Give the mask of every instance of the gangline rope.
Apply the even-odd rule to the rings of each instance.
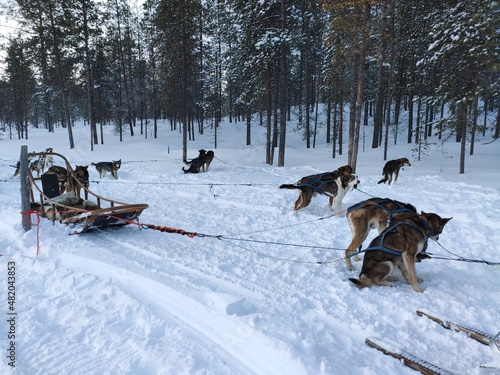
[[[303,261],[281,258],[254,251],[235,243],[234,241],[239,241],[290,247],[297,247],[313,249],[345,251],[345,248],[339,248],[320,246],[260,240],[251,238],[239,238],[238,236],[253,234],[295,226],[322,220],[345,213],[339,212],[328,216],[304,222],[275,228],[237,234],[227,235],[220,235],[209,234],[187,231],[182,229],[152,224],[142,224],[135,220],[128,220],[114,216],[110,214],[103,214],[112,218],[126,222],[126,223],[135,225],[143,229],[150,229],[164,233],[179,234],[184,235],[190,238],[198,237],[203,238],[212,238],[229,242],[236,246],[259,255],[278,260],[298,263],[311,264],[328,264],[344,260],[344,257],[333,260],[323,261]],[[453,253],[447,249],[435,239],[433,239],[443,250],[455,257],[439,254],[435,254],[427,253],[434,259],[460,261],[474,263],[483,263],[492,266],[499,266],[500,262],[494,262],[485,260],[465,258]],[[28,215],[31,225],[37,227],[37,256],[39,253],[39,235],[40,213],[36,211],[33,210],[20,213],[24,215]],[[31,215],[34,215],[38,218],[35,224],[31,219]],[[356,253],[350,256],[358,254]]]

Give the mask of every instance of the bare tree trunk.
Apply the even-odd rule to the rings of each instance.
[[[314,129],[313,136],[313,147],[314,149],[316,145],[317,131],[318,120],[319,112],[318,114],[319,108],[320,84],[322,78],[321,77],[321,66],[322,64],[320,63],[318,68],[318,72],[316,82],[315,109]]]
[[[500,137],[500,104],[497,109],[496,123],[494,137],[496,139]]]
[[[483,104],[483,124],[482,135],[484,138],[486,131],[488,115],[488,106],[487,104],[488,98],[486,97],[482,99],[484,100]]]
[[[25,76],[24,68],[21,71],[21,81],[20,86],[21,96],[22,118],[23,127],[25,130],[25,139],[28,140],[28,128],[29,123],[28,116],[28,106],[27,87],[27,83],[29,78]],[[20,66],[25,67],[24,47],[25,46],[21,46]]]
[[[305,123],[306,129],[305,133],[306,141],[306,148],[310,148],[310,109],[309,111],[310,103],[310,83],[309,60],[309,48],[308,43],[306,43],[305,50],[304,58],[305,62]]]
[[[381,144],[384,104],[384,75],[385,53],[386,44],[387,44],[386,28],[387,0],[382,1],[381,16],[380,14],[381,21],[380,29],[381,29],[379,60],[378,63],[377,92],[374,121],[374,129],[372,141],[372,148],[377,148]]]
[[[458,105],[457,112],[457,125],[460,132],[461,139],[460,166],[460,174],[465,173],[465,164],[466,144],[467,122],[467,104],[465,101],[461,101]]]
[[[120,63],[123,79],[125,94],[125,100],[127,108],[128,118],[129,122],[130,134],[132,136],[134,135],[133,124],[132,125],[133,117],[130,99],[130,95],[128,85],[127,75],[123,50],[122,40],[121,33],[120,10],[118,5],[118,1],[116,1],[117,22],[118,34],[119,53]]]
[[[410,66],[410,80],[409,84],[408,103],[408,134],[407,143],[411,143],[412,141],[413,126],[414,104],[413,100],[414,98],[414,93],[415,75],[415,71],[413,59],[411,59]]]
[[[474,98],[473,116],[473,120],[471,132],[471,138],[470,155],[473,155],[474,153],[475,134],[476,132],[478,117],[478,104],[479,98],[476,94],[475,100]]]
[[[155,56],[156,56],[153,45],[150,48],[151,73],[151,80],[153,95],[152,102],[153,100],[153,127],[154,137],[156,140],[157,136],[158,120],[157,122],[158,114],[158,91],[156,73],[156,60]]]
[[[272,71],[270,62],[267,66],[267,74],[266,85],[267,93],[266,128],[266,163],[272,165],[272,147],[271,134],[272,130],[271,125],[272,115],[272,94],[271,77]]]
[[[421,125],[421,104],[422,100],[420,95],[418,96],[417,105],[417,114],[415,132],[415,144],[417,144],[421,141],[420,137]]]
[[[326,142],[328,145],[331,141],[331,98],[329,97],[327,101],[327,114],[326,123],[327,127],[326,132]]]
[[[279,88],[278,84],[274,85],[276,86],[273,95],[274,93],[273,114],[273,132],[272,137],[271,160],[271,164],[275,163],[274,162],[274,156],[275,148],[277,148],[278,142],[278,114],[279,92]],[[279,77],[279,71],[280,69],[279,64],[277,64],[277,74]]]
[[[361,44],[360,57],[359,72],[357,90],[357,94],[355,112],[355,118],[352,139],[349,139],[349,153],[348,164],[352,167],[355,172],[356,169],[359,144],[359,137],[361,121],[361,116],[363,101],[363,97],[365,78],[365,70],[367,50],[368,34],[368,23],[370,12],[370,6],[368,2],[364,2],[362,12],[361,37]]]
[[[336,151],[337,131],[337,99],[334,99],[333,108],[334,113],[333,114],[333,119],[332,138],[332,158],[336,158]]]
[[[69,110],[67,94],[66,83],[64,76],[58,37],[57,32],[55,25],[53,4],[50,1],[48,8],[51,25],[51,30],[53,39],[54,47],[54,56],[55,56],[57,72],[59,80],[61,92],[61,97],[69,139],[70,149],[74,149],[74,142],[72,130],[72,127]]]
[[[338,133],[338,143],[339,145],[338,154],[341,155],[343,154],[343,131],[344,115],[343,117],[344,109],[344,89],[341,87],[339,95],[339,110]]]
[[[182,123],[183,121],[182,128],[183,160],[187,160],[187,153],[188,111],[187,103],[188,97],[188,69],[187,46],[187,40],[186,19],[185,10],[183,7],[182,24],[182,48],[183,68],[182,77],[183,81],[182,94]]]
[[[280,130],[279,139],[278,162],[278,166],[284,166],[286,139],[286,126],[287,104],[287,100],[286,96],[287,90],[287,81],[286,76],[287,70],[286,47],[285,41],[282,39],[280,49],[280,78],[279,86],[280,88]],[[286,0],[281,0],[281,32],[284,34],[286,30]]]
[[[348,140],[348,155],[347,153],[348,164],[353,157],[353,148],[356,113],[357,87],[357,83],[359,79],[359,70],[360,58],[359,54],[355,54],[352,66],[352,78],[351,91],[349,101],[349,117]],[[356,32],[353,36],[353,44],[358,45],[357,37]],[[340,146],[340,139],[339,144]]]
[[[388,143],[390,122],[391,106],[391,97],[392,93],[391,91],[392,87],[393,69],[395,50],[394,49],[394,11],[395,1],[391,1],[390,20],[391,20],[390,24],[389,41],[390,46],[389,67],[389,75],[387,85],[387,94],[386,111],[385,126],[384,149],[384,162],[388,157]]]
[[[88,116],[90,131],[91,137],[90,135],[91,150],[93,151],[94,144],[98,143],[97,131],[96,122],[94,114],[94,109],[93,86],[91,74],[91,61],[90,57],[89,36],[88,13],[88,5],[87,0],[82,1],[83,30],[84,36],[85,59],[86,79],[87,103],[88,112]]]
[[[45,8],[45,4],[42,0],[37,2],[37,27],[38,37],[40,41],[41,67],[42,81],[44,85],[47,85],[49,80],[48,75],[49,67],[48,69],[47,43],[45,38],[46,30],[44,26],[44,20],[43,11]],[[52,99],[51,90],[44,90],[43,99],[44,104],[45,120],[45,125],[49,132],[54,132],[54,128],[52,110]]]
[[[247,106],[246,123],[246,145],[251,145],[251,106],[249,105]]]

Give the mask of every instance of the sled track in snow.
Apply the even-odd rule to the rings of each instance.
[[[139,247],[130,243],[125,244],[105,232],[92,237],[93,249],[83,254],[67,252],[61,256],[61,265],[69,269],[95,275],[101,278],[110,278],[127,294],[143,305],[150,306],[157,315],[181,329],[195,342],[208,350],[221,360],[229,369],[239,374],[269,373],[274,372],[285,373],[289,365],[288,361],[295,361],[289,355],[287,350],[280,350],[278,344],[239,318],[247,313],[242,306],[246,300],[255,301],[265,298],[258,293],[202,273],[173,262],[169,264],[168,273],[159,273],[155,270],[148,269],[146,265],[106,250],[106,243],[112,242],[119,243],[120,247],[138,252],[153,261],[157,257],[151,246],[143,244]],[[199,285],[210,285],[210,290],[200,290]],[[200,302],[205,299],[207,304]],[[279,357],[280,361],[272,360]]]

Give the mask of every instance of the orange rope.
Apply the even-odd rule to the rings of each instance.
[[[40,225],[39,227],[40,221],[40,213],[34,210],[29,210],[31,211],[21,212],[22,215],[26,215],[28,221],[31,226],[35,226],[37,228],[36,233],[37,242],[36,251],[36,255],[38,256],[40,252],[40,246],[39,231]],[[33,214],[36,216],[37,220],[36,224],[32,223],[31,216]]]
[[[188,232],[184,230],[170,227],[166,226],[158,226],[151,224],[143,224],[142,227],[145,228],[156,230],[158,230],[162,232],[179,234],[188,236],[189,238],[193,238],[198,235],[197,234],[196,232]]]

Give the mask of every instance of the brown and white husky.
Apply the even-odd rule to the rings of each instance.
[[[339,212],[341,208],[341,202],[347,191],[352,188],[356,188],[360,181],[353,173],[353,170],[348,164],[333,171],[304,177],[294,184],[282,184],[279,189],[295,189],[300,190],[299,196],[294,205],[294,210],[297,211],[308,206],[314,196],[318,194],[329,196],[329,206],[331,210],[334,207],[335,212]]]
[[[371,198],[352,206],[347,209],[346,217],[352,233],[352,239],[345,252],[345,256],[346,268],[351,271],[353,270],[351,259],[356,251],[361,249],[362,244],[367,237],[371,229],[377,229],[379,234],[389,226],[401,220],[406,216],[400,214],[407,212],[412,212],[416,214],[416,209],[413,205],[386,198]],[[355,261],[360,259],[356,256],[354,256]]]
[[[419,260],[418,255],[423,249],[427,241],[431,237],[437,239],[442,232],[444,227],[451,218],[442,218],[436,214],[423,212],[419,215],[408,212],[403,214],[407,217],[402,221],[391,226],[385,230],[371,242],[364,255],[362,268],[358,279],[352,278],[348,279],[359,288],[369,287],[373,285],[386,286],[393,286],[397,278],[389,276],[395,267],[399,268],[406,281],[411,284],[414,291],[422,293],[416,273],[415,264]]]

